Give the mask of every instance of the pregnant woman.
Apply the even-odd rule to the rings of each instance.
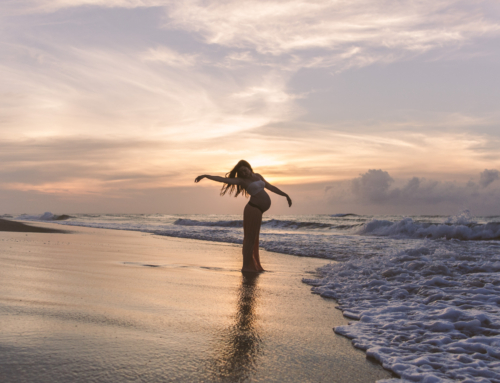
[[[241,160],[236,165],[225,177],[206,175],[200,175],[195,180],[196,183],[205,178],[218,182],[224,183],[221,190],[221,196],[225,195],[228,190],[230,195],[234,192],[236,198],[240,193],[246,196],[251,195],[250,200],[245,207],[243,217],[244,238],[243,243],[243,263],[242,272],[257,272],[264,271],[260,263],[259,252],[259,236],[263,213],[269,209],[271,205],[271,199],[264,189],[267,189],[286,198],[290,207],[292,202],[289,196],[276,187],[268,183],[260,174],[254,173],[252,167],[247,161]]]

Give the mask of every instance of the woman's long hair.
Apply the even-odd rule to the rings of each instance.
[[[220,194],[221,196],[225,195],[228,190],[230,195],[234,193],[236,198],[240,193],[246,197],[248,197],[247,191],[240,185],[223,184]],[[253,173],[253,170],[251,166],[248,162],[244,160],[240,160],[232,170],[224,175],[228,178],[234,178],[239,177],[239,170],[242,166],[249,168]]]

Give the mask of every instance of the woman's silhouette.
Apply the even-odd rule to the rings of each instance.
[[[194,182],[198,182],[205,178],[218,182],[224,183],[221,190],[221,195],[225,195],[228,190],[231,195],[234,191],[236,198],[240,193],[246,196],[251,195],[250,201],[245,207],[243,217],[244,236],[243,245],[243,272],[257,272],[264,271],[260,263],[259,252],[259,236],[263,213],[269,209],[271,205],[271,199],[264,189],[265,188],[279,195],[286,197],[290,207],[292,202],[289,196],[276,187],[268,183],[260,174],[254,173],[250,164],[246,160],[241,160],[236,165],[225,177],[205,175],[201,175],[196,178]]]

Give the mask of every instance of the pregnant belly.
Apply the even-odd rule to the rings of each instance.
[[[250,198],[250,202],[258,206],[263,210],[265,211],[269,209],[271,205],[271,200],[268,194],[263,190],[258,193]]]

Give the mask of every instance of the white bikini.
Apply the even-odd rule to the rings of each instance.
[[[257,194],[265,188],[265,182],[261,180],[260,180],[250,183],[246,189],[248,193],[252,196],[256,195]]]
[[[254,196],[264,189],[265,187],[265,182],[261,180],[260,180],[250,183],[246,189],[248,193],[252,196]],[[265,209],[264,209],[257,205],[249,201],[248,204],[249,205],[258,209],[263,213],[269,209],[269,206]]]

